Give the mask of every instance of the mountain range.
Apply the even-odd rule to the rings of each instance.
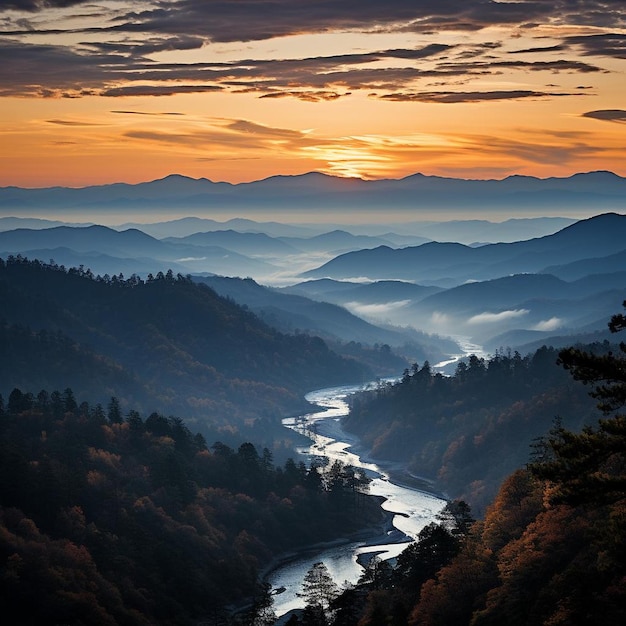
[[[219,293],[247,307],[284,333],[305,332],[322,336],[337,347],[350,342],[369,346],[387,344],[409,359],[443,359],[446,354],[459,352],[443,336],[479,344],[491,351],[505,346],[517,349],[556,337],[586,336],[606,327],[606,320],[625,298],[626,246],[626,215],[611,212],[572,222],[551,234],[513,241],[470,245],[452,241],[435,241],[403,246],[401,240],[425,241],[419,237],[382,231],[377,235],[359,235],[340,229],[271,235],[261,231],[267,226],[279,232],[280,223],[241,222],[249,231],[241,232],[234,229],[199,231],[186,235],[157,238],[136,228],[119,229],[97,225],[20,228],[0,232],[0,257],[22,256],[72,267],[83,267],[105,277],[136,274],[144,278],[170,270],[208,284]],[[187,219],[184,227],[207,227],[206,220]]]
[[[448,243],[432,242],[423,245],[394,249],[384,246],[369,250],[354,251],[337,257],[319,267],[302,273],[302,278],[323,278],[346,279],[365,276],[371,279],[394,279],[435,284],[439,281],[454,281],[458,284],[471,281],[487,280],[513,273],[529,273],[542,272],[546,267],[557,264],[562,265],[586,259],[603,257],[623,251],[626,238],[626,216],[615,213],[608,213],[579,221],[551,235],[512,243],[498,243],[475,247],[452,242]]]
[[[291,214],[313,210],[317,214],[332,215],[340,211],[376,212],[392,210],[398,212],[421,210],[429,213],[451,209],[462,211],[479,209],[496,213],[532,210],[533,214],[560,215],[592,208],[596,211],[614,211],[626,208],[626,179],[606,171],[575,174],[565,178],[538,178],[526,176],[512,176],[499,180],[468,180],[416,174],[399,179],[367,180],[335,177],[316,172],[293,176],[276,176],[254,182],[234,184],[174,175],[157,180],[136,184],[120,183],[79,188],[58,187],[31,189],[12,187],[0,188],[0,211],[12,215],[36,211],[44,216],[62,209],[65,214],[80,214],[85,218],[105,211],[111,213],[184,213],[188,216],[190,211],[237,212],[241,218],[241,211],[285,213]]]
[[[371,323],[342,307],[327,300],[318,300],[284,289],[262,286],[251,279],[211,276],[207,277],[193,277],[196,281],[207,284],[219,294],[247,307],[270,325],[288,333],[305,333],[322,337],[339,354],[354,355],[355,343],[361,348],[368,346],[389,346],[405,359],[393,358],[385,351],[376,354],[376,359],[370,366],[378,376],[396,374],[415,360],[437,362],[446,359],[449,355],[458,353],[460,349],[455,341],[435,335],[427,334],[409,326],[396,327]],[[365,358],[367,354],[361,353],[361,358]]]

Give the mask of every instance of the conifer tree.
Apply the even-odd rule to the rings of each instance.
[[[626,405],[626,343],[621,342],[617,356],[611,351],[604,354],[594,354],[574,347],[563,350],[559,353],[559,361],[572,375],[574,379],[593,386],[590,395],[598,400],[598,407],[606,417],[599,420],[597,427],[588,426],[580,433],[573,433],[559,426],[554,428],[547,442],[552,457],[531,466],[532,471],[538,476],[554,483],[556,488],[552,499],[573,504],[591,503],[600,504],[613,502],[623,499],[626,493],[626,414],[617,412]],[[610,332],[618,332],[626,328],[626,319],[622,313],[613,316],[609,324]]]
[[[305,598],[307,606],[318,611],[322,610],[325,614],[329,612],[332,601],[339,595],[339,589],[337,585],[333,580],[326,566],[323,562],[315,562],[307,572],[304,578],[303,585],[303,590],[299,595]]]

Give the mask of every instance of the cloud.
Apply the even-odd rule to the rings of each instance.
[[[349,95],[350,93],[342,94],[332,91],[297,90],[292,90],[288,91],[282,90],[277,90],[269,93],[266,93],[260,96],[261,99],[272,99],[292,97],[300,100],[309,102],[330,101]]]
[[[533,327],[532,330],[540,331],[544,331],[548,332],[556,330],[563,325],[563,319],[556,317],[551,318],[540,322]]]
[[[91,3],[92,0],[3,0],[2,5],[2,10],[17,10],[35,12],[50,8],[66,8],[82,4]]]
[[[77,127],[98,126],[102,125],[101,124],[90,122],[71,120],[55,119],[46,120],[46,123],[55,125]]]
[[[444,92],[420,92],[416,93],[408,92],[402,92],[382,95],[377,97],[383,100],[388,100],[404,102],[414,101],[432,103],[472,103],[493,100],[504,100],[534,98],[542,98],[564,96],[581,95],[574,93],[542,92],[528,90],[499,90],[495,91],[483,91],[461,92],[448,91]]]
[[[263,151],[287,150],[296,151],[305,149],[311,145],[323,145],[323,140],[310,138],[307,132],[263,125],[240,119],[241,120],[217,120],[208,128],[201,130],[193,128],[179,132],[168,132],[148,130],[134,130],[125,132],[123,137],[156,143],[185,146],[205,150],[209,148],[217,150],[221,159],[230,157],[229,151],[240,151],[244,150]],[[212,155],[208,158],[215,159],[217,155]],[[239,152],[238,159],[243,156]]]
[[[122,110],[111,110],[110,113],[115,114],[133,115],[146,116],[179,116],[184,117],[185,115],[184,113],[176,112],[146,112],[142,111]]]
[[[475,325],[489,323],[495,323],[520,318],[528,315],[530,311],[526,309],[518,309],[514,310],[509,310],[496,313],[488,312],[484,312],[480,314],[472,316],[468,321],[468,324]]]
[[[220,0],[180,0],[157,2],[145,10],[120,15],[116,30],[125,32],[170,33],[198,35],[218,42],[251,41],[304,33],[317,33],[341,30],[360,30],[407,31],[425,33],[455,30],[472,32],[499,25],[523,26],[534,23],[577,24],[620,27],[624,25],[624,6],[619,1],[585,0],[578,2],[574,11],[569,0],[536,0],[524,2],[503,2],[479,0],[422,0],[418,3],[407,0],[343,0],[339,2],[329,2],[325,0],[311,0],[294,5],[293,0],[243,0],[235,2],[224,2]]]
[[[271,127],[246,120],[233,120],[228,122],[226,127],[230,130],[241,133],[266,137],[274,139],[298,139],[304,137],[305,133],[288,129]]]
[[[430,322],[434,327],[445,327],[450,324],[451,318],[448,314],[441,312],[435,312],[431,313]]]
[[[566,50],[566,46],[560,44],[556,44],[558,45],[535,47],[509,51],[509,54],[520,54],[539,53],[544,54],[547,52],[558,52]]]
[[[601,110],[589,111],[582,114],[581,117],[589,118],[599,120],[621,123],[626,123],[626,110],[616,109],[611,110]]]
[[[182,85],[178,84],[166,85],[131,85],[133,84],[119,87],[115,87],[101,91],[99,95],[107,97],[134,96],[169,96],[177,94],[190,93],[202,93],[220,91],[224,89],[217,85]]]
[[[494,24],[526,23],[533,13],[551,21],[563,14],[563,3],[538,0],[518,4],[469,0],[462,4],[448,0],[427,0],[418,4],[400,0],[381,3],[375,0],[345,1],[338,3],[315,1],[299,4],[296,11],[291,0],[246,0],[227,3],[208,0],[166,0],[142,3],[145,10],[123,13],[115,3],[99,7],[85,2],[85,11],[108,11],[103,19],[91,18],[92,27],[68,28],[68,19],[48,17],[51,28],[29,22],[28,28],[3,31],[14,38],[0,40],[0,54],[13,61],[0,70],[0,95],[54,97],[78,97],[100,95],[108,97],[151,96],[215,92],[257,93],[260,98],[271,99],[289,97],[311,102],[331,101],[348,96],[356,90],[376,90],[385,100],[456,103],[540,97],[544,98],[576,94],[522,88],[451,93],[427,92],[419,82],[425,78],[451,79],[498,75],[505,71],[589,73],[604,71],[596,65],[571,58],[536,60],[502,58],[503,41],[461,42],[426,41],[425,45],[296,58],[251,58],[221,62],[164,62],[158,55],[165,52],[197,50],[210,42],[261,40],[285,35],[353,29],[371,33],[422,29],[433,39],[434,24],[440,24],[445,32],[453,23],[473,31]],[[588,50],[617,45],[618,34],[608,38],[570,37],[562,47]],[[13,2],[13,7],[38,15],[48,15],[50,7],[68,7],[82,2]],[[44,45],[34,33],[48,36]]]
[[[578,47],[582,49],[584,55],[611,57],[621,59],[626,59],[626,33],[606,33],[592,35],[572,36],[568,37],[564,40],[568,45]],[[626,10],[622,6],[622,24],[624,21],[624,15],[626,15]]]
[[[380,62],[392,62],[400,59],[412,62],[436,56],[452,46],[435,44],[416,48],[382,50],[368,53],[323,56],[293,59],[244,59],[232,62],[154,63],[132,53],[137,47],[122,43],[106,44],[106,53],[101,45],[78,49],[50,44],[43,45],[0,39],[0,55],[12,58],[12,63],[0,66],[0,89],[6,95],[31,96],[62,96],[101,95],[109,97],[173,95],[177,93],[202,93],[213,91],[257,92],[260,96],[274,97],[289,96],[307,100],[329,100],[348,95],[346,89],[377,88],[395,88],[420,76],[440,74],[420,71],[414,67],[361,69],[357,66]],[[451,69],[442,73],[448,75]]]
[[[215,42],[257,41],[297,34],[353,30],[364,32],[409,32],[428,33],[452,31],[477,31],[493,26],[513,26],[528,30],[533,24],[572,25],[623,28],[626,22],[624,3],[620,0],[580,0],[574,3],[569,0],[535,0],[512,2],[489,0],[421,0],[417,2],[409,0],[344,0],[337,2],[318,0],[296,3],[292,0],[240,0],[228,2],[221,0],[156,0],[138,4],[138,10],[128,11],[118,6],[114,21],[90,29],[94,32],[142,33],[157,35],[180,35],[203,38]],[[84,5],[92,10],[90,0],[6,0],[0,10],[20,10],[30,15],[51,9]]]
[[[411,300],[403,300],[384,303],[371,304],[356,302],[347,302],[344,306],[350,311],[360,316],[375,318],[382,318],[403,308],[410,304]]]
[[[25,44],[12,40],[0,40],[0,58],[12,59],[10,63],[0,63],[0,91],[1,95],[37,96],[48,97],[64,95],[69,92],[75,95],[90,95],[107,80],[122,80],[127,77],[123,67],[126,61],[123,57],[112,55],[80,55],[68,47],[51,45]]]
[[[561,164],[596,155],[600,153],[605,149],[594,144],[584,142],[584,135],[579,134],[559,136],[548,129],[537,129],[535,133],[530,133],[529,139],[525,141],[490,135],[478,135],[466,134],[457,138],[461,145],[465,144],[467,149],[471,153],[479,152],[486,156],[490,154],[495,158],[503,159],[503,155],[523,160],[530,163],[545,164]]]

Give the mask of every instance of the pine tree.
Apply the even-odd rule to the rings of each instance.
[[[332,601],[339,595],[339,588],[332,578],[326,566],[323,562],[315,562],[307,572],[304,578],[303,585],[303,591],[297,595],[305,598],[307,606],[313,609],[321,609],[325,614],[329,612]]]
[[[553,429],[547,443],[550,454],[546,460],[534,464],[530,467],[534,474],[555,484],[553,500],[573,504],[592,503],[599,504],[615,502],[624,498],[626,493],[626,415],[616,412],[626,406],[626,343],[620,342],[618,356],[611,351],[601,354],[595,354],[576,348],[569,348],[559,352],[559,361],[572,375],[574,379],[593,386],[590,395],[598,400],[598,407],[607,417],[599,420],[597,427],[588,426],[580,433],[573,433],[559,426]],[[626,319],[622,313],[613,316],[608,326],[612,333],[626,329]]]

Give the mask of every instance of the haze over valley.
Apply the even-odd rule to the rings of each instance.
[[[418,204],[404,214],[412,221],[382,221],[386,214],[382,209],[374,217],[349,208],[362,202],[360,188],[337,181],[347,208],[342,213],[344,221],[354,211],[355,225],[324,222],[325,212],[317,212],[317,222],[306,222],[306,208],[297,221],[279,221],[280,209],[271,222],[238,217],[223,221],[190,215],[172,220],[102,224],[50,221],[44,218],[0,217],[0,255],[20,255],[66,266],[87,268],[97,275],[145,277],[170,270],[176,274],[189,275],[250,309],[284,332],[311,332],[338,343],[388,344],[410,360],[438,362],[450,357],[452,342],[462,340],[494,352],[497,348],[525,349],[527,345],[603,331],[607,317],[623,297],[626,219],[615,210],[590,217],[543,217],[521,216],[497,221],[469,219],[424,220]],[[106,201],[92,201],[105,193],[108,203],[127,202],[126,211],[157,200],[139,185],[131,193],[118,185],[113,190],[51,190],[60,199],[84,192],[93,206]],[[182,212],[188,187],[194,189],[193,181],[171,178],[159,182],[159,200]],[[626,181],[611,175],[612,187],[575,183],[583,198],[594,187],[611,199],[611,207],[623,210]],[[6,204],[19,202],[31,212],[46,197],[32,190],[4,190],[0,194]],[[302,193],[301,182],[296,176],[281,202],[294,202],[289,194]],[[319,206],[327,206],[323,188],[309,196]],[[250,195],[249,204],[260,209],[266,201]],[[438,189],[437,204],[441,206],[448,191]],[[215,201],[199,194],[198,199],[212,207]],[[142,207],[135,214],[145,220]],[[557,183],[571,185],[575,178]],[[460,189],[467,181],[457,181]]]

